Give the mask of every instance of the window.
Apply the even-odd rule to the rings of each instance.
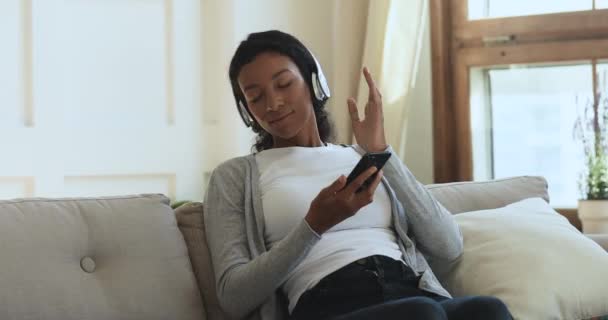
[[[559,207],[575,207],[579,196],[578,184],[579,176],[584,165],[584,156],[581,144],[573,138],[574,123],[578,115],[593,96],[592,62],[581,62],[576,64],[560,65],[516,65],[505,68],[476,68],[470,72],[477,75],[471,77],[471,107],[474,173],[474,180],[482,180],[523,175],[540,175],[546,177],[551,188],[549,192],[553,205]],[[599,74],[608,69],[606,64],[597,65]]]
[[[441,1],[431,1],[434,87],[435,181],[441,182],[490,179],[521,175],[541,175],[548,179],[552,205],[559,208],[575,208],[580,195],[578,187],[579,176],[584,164],[582,145],[572,137],[578,109],[594,96],[593,70],[600,74],[608,70],[608,9],[608,1],[538,1],[448,0],[449,5]]]
[[[470,20],[492,18],[521,16],[554,13],[580,11],[589,10],[593,9],[593,0],[557,0],[545,1],[513,0],[508,1],[500,0],[469,0],[468,6],[469,14],[468,16]]]

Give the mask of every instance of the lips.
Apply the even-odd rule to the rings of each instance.
[[[269,120],[269,124],[273,124],[277,123],[291,115],[293,112],[293,111],[283,115],[282,115],[278,117],[274,118],[271,120]]]

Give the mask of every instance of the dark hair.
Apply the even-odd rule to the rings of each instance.
[[[277,30],[268,31],[249,34],[246,40],[242,41],[238,47],[231,61],[229,71],[229,75],[233,93],[237,104],[241,101],[245,106],[251,115],[244,96],[238,83],[238,76],[243,66],[251,62],[260,54],[266,52],[275,52],[288,57],[296,64],[301,74],[305,80],[309,88],[318,129],[321,140],[325,142],[333,142],[334,138],[334,129],[329,114],[325,108],[325,101],[317,99],[314,94],[312,73],[317,72],[317,68],[314,58],[310,52],[298,39],[291,35]],[[271,148],[273,144],[273,139],[272,135],[265,131],[253,117],[252,129],[257,135],[255,144],[252,148],[259,152]]]

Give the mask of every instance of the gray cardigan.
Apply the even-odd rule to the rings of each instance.
[[[212,173],[204,202],[205,229],[215,275],[218,298],[222,308],[235,319],[279,320],[288,318],[287,301],[280,289],[290,271],[296,267],[320,239],[303,220],[269,251],[264,244],[264,216],[259,185],[259,173],[255,156],[251,155],[234,158],[219,165]],[[451,296],[442,286],[429,266],[429,262],[448,265],[456,261],[463,253],[463,242],[461,233],[452,215],[437,201],[396,156],[392,156],[383,169],[384,175],[382,182],[388,191],[392,209],[393,223],[404,260],[416,273],[422,274],[419,288],[447,297]],[[357,145],[351,146],[361,154],[366,153]]]

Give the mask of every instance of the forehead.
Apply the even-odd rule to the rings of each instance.
[[[239,74],[238,79],[239,83],[243,86],[258,82],[271,80],[276,73],[285,69],[289,70],[296,75],[300,75],[299,69],[290,57],[274,52],[264,52],[259,54],[249,63],[243,66]]]

